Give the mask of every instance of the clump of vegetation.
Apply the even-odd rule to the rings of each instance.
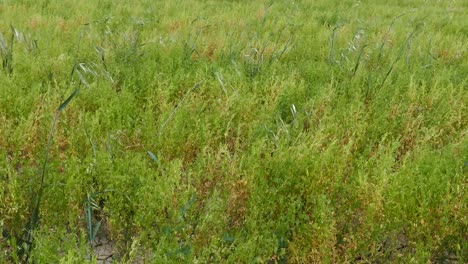
[[[468,260],[466,237],[468,148],[467,133],[467,57],[466,6],[460,1],[377,1],[370,3],[347,1],[284,2],[242,1],[142,1],[135,3],[72,0],[68,1],[6,1],[0,5],[0,55],[3,63],[0,72],[0,174],[0,263],[81,263],[85,262],[154,263],[463,263]]]

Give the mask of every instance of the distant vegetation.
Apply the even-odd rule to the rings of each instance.
[[[113,261],[119,263],[464,263],[468,262],[467,199],[468,144],[467,133],[468,43],[467,2],[427,0],[331,1],[218,1],[0,0],[0,196],[0,263],[101,263]]]

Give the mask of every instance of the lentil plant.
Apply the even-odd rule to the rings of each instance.
[[[466,23],[467,4],[463,1],[324,1],[174,1],[6,0],[0,1],[0,165],[0,263],[419,263],[467,263],[467,173],[468,167],[467,112],[468,33]]]

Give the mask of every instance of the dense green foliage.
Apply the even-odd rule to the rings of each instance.
[[[0,175],[0,251],[0,262],[71,263],[96,262],[92,241],[99,234],[112,240],[120,262],[129,264],[142,259],[150,263],[461,263],[467,262],[467,200],[468,142],[467,138],[468,6],[466,1],[407,0],[337,1],[218,1],[4,0],[0,2]],[[38,226],[31,225],[38,200]],[[58,107],[75,91],[79,91],[66,106]],[[53,137],[47,151],[48,133]],[[50,130],[56,113],[55,130]],[[45,180],[41,191],[41,174]]]

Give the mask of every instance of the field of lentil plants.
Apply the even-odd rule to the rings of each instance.
[[[468,121],[468,1],[379,0],[373,1],[334,0],[218,1],[0,0],[0,229],[0,263],[394,263],[466,263],[468,259],[467,229]]]

